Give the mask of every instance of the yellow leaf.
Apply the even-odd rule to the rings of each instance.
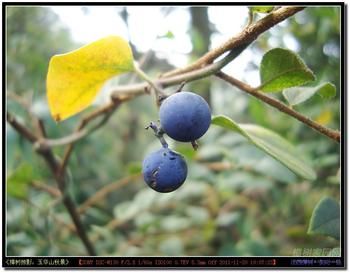
[[[47,95],[50,111],[53,118],[57,121],[61,121],[87,108],[94,100],[104,83],[113,76],[130,71],[134,70],[132,52],[128,42],[117,36],[108,36],[65,54],[56,55],[51,58],[49,65],[47,77]]]

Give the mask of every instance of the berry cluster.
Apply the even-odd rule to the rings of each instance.
[[[164,133],[175,140],[183,142],[190,142],[194,145],[195,141],[205,134],[210,125],[211,119],[211,111],[206,101],[200,96],[191,92],[185,92],[176,93],[166,98],[162,103],[159,110],[160,128],[158,128],[152,121],[147,128],[152,128],[161,142],[163,147],[161,149],[146,156],[143,162],[142,169],[145,182],[149,186],[156,191],[164,193],[173,191],[180,187],[184,182],[187,176],[187,165],[183,156],[169,148],[163,137]]]

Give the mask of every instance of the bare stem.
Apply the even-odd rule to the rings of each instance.
[[[151,128],[154,132],[155,136],[158,138],[161,143],[163,147],[164,148],[168,148],[168,145],[164,138],[164,131],[153,122],[149,122],[151,123],[144,129],[148,129]]]

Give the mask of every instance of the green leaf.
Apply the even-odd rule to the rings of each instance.
[[[333,237],[339,241],[340,235],[340,208],[339,203],[329,197],[325,197],[315,207],[311,217],[308,232],[310,234],[320,234]]]
[[[336,93],[336,89],[335,85],[329,82],[325,83],[324,83],[322,87],[318,90],[318,94],[323,98],[325,99],[329,99],[335,97]]]
[[[300,153],[296,150],[294,146],[277,134],[269,130],[259,126],[247,124],[238,124],[229,118],[222,115],[212,117],[212,124],[217,125],[222,127],[236,132],[247,138],[249,141],[268,154],[280,162],[292,171],[298,175],[306,179],[310,180],[314,180],[316,177],[314,170],[305,162],[301,159]]]
[[[259,89],[265,92],[277,92],[287,88],[298,86],[302,85],[308,82],[315,80],[315,77],[312,71],[308,68],[300,57],[295,53],[289,50],[280,48],[276,48],[267,52],[263,57],[260,67],[260,72],[261,84]]]
[[[252,12],[263,13],[267,13],[271,12],[274,8],[274,6],[251,6],[253,7],[249,7],[249,8]]]
[[[28,164],[22,164],[10,175],[7,178],[7,193],[8,195],[13,197],[22,199],[26,197],[27,195],[28,189],[28,185],[35,177],[35,175],[32,166]]]
[[[335,96],[336,92],[336,90],[335,86],[331,83],[327,82],[314,87],[294,87],[286,89],[283,91],[283,95],[290,105],[296,105],[301,103],[307,100],[317,93],[321,96],[326,99],[329,99]]]

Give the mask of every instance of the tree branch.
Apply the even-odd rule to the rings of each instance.
[[[81,221],[80,217],[77,211],[75,204],[66,190],[66,180],[64,174],[59,173],[60,165],[54,156],[51,149],[46,149],[37,151],[42,155],[49,166],[51,170],[54,175],[59,188],[62,194],[63,203],[67,209],[72,219],[77,231],[77,233],[88,251],[89,255],[95,256],[96,254],[95,250],[87,235],[85,228]]]
[[[46,184],[42,183],[38,181],[32,181],[31,183],[32,187],[37,189],[40,190],[44,191],[48,193],[54,197],[58,198],[62,196],[61,192],[55,187],[50,186]]]
[[[228,41],[217,48],[207,53],[196,62],[186,68],[163,74],[164,77],[151,82],[158,86],[167,87],[200,79],[216,73],[236,57],[262,33],[301,10],[305,7],[283,7],[272,12],[254,24],[250,25],[237,36],[228,40]],[[149,83],[145,82],[145,83],[136,84],[119,87],[114,90],[111,95],[112,101],[110,104],[100,108],[84,117],[74,132],[76,133],[80,131],[91,121],[99,116],[113,111],[120,103],[144,94],[149,93]],[[60,171],[62,173],[66,167],[70,156],[72,152],[74,143],[70,143],[67,147],[65,151]],[[230,49],[232,51],[222,60],[212,64],[202,67],[204,65],[211,62]],[[110,118],[106,117],[105,122]]]
[[[129,176],[112,183],[110,183],[103,187],[99,190],[93,195],[84,202],[78,209],[78,211],[80,214],[85,212],[88,208],[103,199],[110,193],[125,186],[129,183],[134,181],[140,178],[140,174],[136,174],[136,175]]]
[[[75,132],[70,135],[57,139],[44,139],[41,141],[43,146],[48,147],[61,146],[70,144],[79,140],[87,136],[88,135],[88,131],[86,130],[80,130],[82,131]]]
[[[62,225],[66,227],[67,227],[70,232],[77,233],[75,226],[65,222],[63,219],[61,219],[55,215],[53,214],[51,214],[53,220],[57,222],[57,224]],[[43,213],[47,213],[43,208],[38,206],[34,203],[28,199],[27,198],[23,200],[25,201],[25,202],[39,210],[39,211]]]
[[[62,195],[63,203],[68,211],[72,219],[76,229],[78,235],[82,241],[87,250],[90,255],[96,255],[94,248],[88,237],[84,226],[82,223],[74,203],[70,196],[66,190],[66,184],[65,177],[64,173],[59,173],[60,164],[54,155],[51,149],[37,149],[36,151],[42,156],[49,167],[57,183],[59,189]],[[27,130],[25,126],[20,123],[7,111],[7,120],[18,133],[23,136],[32,143],[37,143],[41,140],[28,130]],[[42,126],[42,130],[41,134],[45,136],[45,130]]]
[[[257,22],[248,26],[237,36],[230,39],[225,43],[215,49],[210,51],[188,67],[181,69],[177,69],[164,74],[162,78],[152,81],[153,84],[164,88],[185,82],[188,82],[200,79],[214,74],[219,71],[236,57],[261,34],[272,27],[293,15],[305,7],[296,7],[285,7],[277,9]],[[114,89],[111,96],[112,100],[126,101],[138,96],[149,93],[149,82],[118,87]],[[72,143],[66,150],[63,162],[62,170],[64,169],[73,147]],[[210,64],[217,58],[229,50],[230,52],[228,55],[220,61]],[[76,130],[80,130],[86,125],[80,124]],[[103,114],[106,111],[102,108],[97,115]]]
[[[87,235],[84,227],[79,216],[79,212],[85,211],[90,205],[94,204],[110,192],[126,184],[130,180],[122,180],[117,184],[111,184],[102,189],[84,203],[78,211],[73,201],[68,194],[66,190],[66,169],[69,159],[74,147],[74,142],[104,125],[121,103],[130,100],[134,97],[149,93],[149,82],[115,88],[111,96],[112,101],[105,106],[99,108],[83,117],[73,134],[62,139],[56,140],[47,140],[45,130],[43,123],[38,120],[39,136],[37,136],[16,120],[11,114],[7,112],[7,120],[18,133],[23,136],[32,143],[39,145],[39,149],[35,150],[43,157],[53,173],[59,189],[62,195],[62,199],[73,221],[76,231],[90,255],[95,255],[95,251],[93,246]],[[164,74],[162,78],[151,82],[158,86],[166,87],[196,80],[215,74],[225,80],[278,109],[298,119],[318,131],[339,142],[340,138],[340,133],[329,129],[322,126],[305,117],[291,109],[287,106],[255,90],[251,87],[219,71],[236,57],[261,34],[272,27],[303,9],[303,7],[284,7],[272,12],[257,22],[252,24],[247,27],[237,36],[232,38],[217,48],[210,51],[197,60],[196,62],[184,68],[171,71]],[[63,160],[60,162],[56,159],[50,147],[51,146],[68,144],[64,152]],[[103,116],[102,120],[89,130],[85,130],[85,127],[92,121],[101,116]],[[221,60],[213,63],[217,58],[229,51],[231,52]],[[48,142],[48,147],[40,146],[46,139]],[[120,222],[112,222],[111,227],[120,225]]]
[[[224,53],[228,51],[243,45],[244,44],[250,44],[257,39],[259,35],[287,18],[304,9],[306,7],[298,7],[292,6],[290,7],[283,7],[272,12],[257,22],[247,26],[241,33],[236,36],[231,38],[227,41],[218,47],[210,51],[206,54],[190,65],[184,68],[176,69],[167,73],[163,74],[163,77],[168,77],[180,74],[200,68],[212,62]]]
[[[16,120],[8,111],[6,116],[7,120],[8,123],[11,124],[14,129],[18,131],[19,134],[23,136],[32,143],[34,143],[37,141],[37,137],[23,125]]]
[[[321,125],[307,117],[297,112],[281,102],[275,99],[268,96],[245,83],[242,82],[222,72],[215,74],[220,78],[234,86],[264,102],[281,111],[292,117],[293,117],[322,134],[339,143],[340,141],[340,132],[328,128]]]
[[[208,65],[205,67],[192,71],[183,74],[177,75],[167,78],[161,78],[152,82],[163,87],[167,87],[172,86],[177,84],[181,84],[184,82],[188,82],[196,80],[207,77],[216,73],[217,72],[234,59],[247,47],[247,44],[242,44],[241,46],[234,49],[226,56],[221,60],[215,63]],[[140,83],[142,84],[137,84],[122,86],[114,89],[112,93],[112,98],[117,99],[122,97],[124,100],[132,98],[135,96],[137,96],[145,94],[145,90],[148,90],[148,83]]]
[[[184,82],[188,82],[200,79],[216,73],[235,58],[261,34],[277,24],[288,18],[304,8],[305,7],[283,7],[272,12],[257,22],[247,27],[237,36],[232,38],[217,48],[210,51],[199,59],[194,63],[184,68],[171,71],[163,74],[161,79],[153,81],[155,84],[165,88],[171,86]],[[121,96],[127,97],[130,96],[132,97],[146,94],[149,87],[149,83],[140,83],[138,84],[128,85],[115,88],[112,93],[112,97],[117,98]],[[227,51],[231,52],[224,59],[213,64],[211,64],[212,62]]]
[[[130,100],[134,97],[149,93],[149,83],[144,83],[141,87],[134,90],[130,88],[122,90],[119,90],[112,95],[111,96],[111,102],[106,105],[99,108],[83,117],[80,123],[75,130],[75,133],[72,134],[72,136],[79,133],[93,120],[102,115],[105,117],[95,126],[86,133],[86,135],[91,133],[99,128],[107,122],[113,113],[118,107],[122,103],[126,101]],[[74,142],[80,139],[80,136],[73,140],[75,141],[71,141],[65,150],[62,162],[60,169],[60,173],[64,172],[69,160],[69,159],[74,147]],[[144,64],[144,60],[143,62],[139,64],[139,67]]]
[[[79,124],[75,130],[75,134],[79,134],[85,127],[87,124],[96,118],[102,115],[105,115],[105,118],[91,130],[89,131],[91,132],[99,128],[108,121],[109,118],[114,111],[120,104],[123,101],[119,97],[115,97],[111,102],[104,106],[99,108],[94,111],[83,117]],[[59,174],[63,174],[68,163],[69,158],[72,152],[74,147],[74,143],[72,142],[66,147],[61,165],[59,169]],[[124,98],[122,99],[126,100],[130,98],[128,97]]]

